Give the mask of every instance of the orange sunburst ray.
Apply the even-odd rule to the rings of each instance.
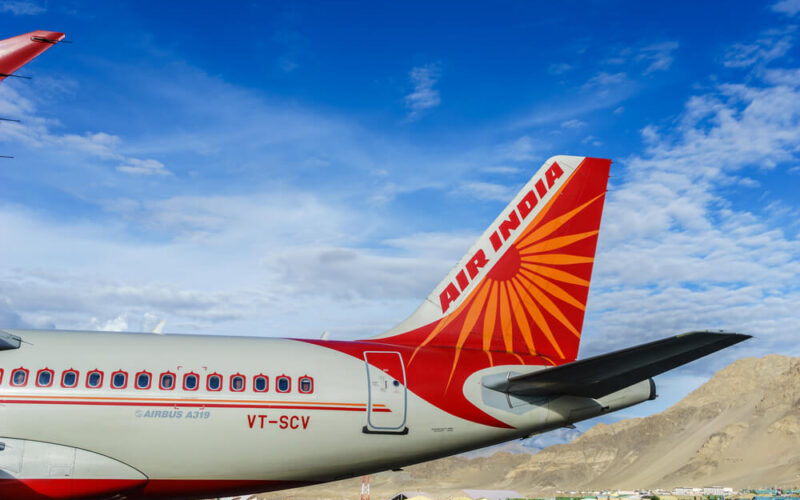
[[[536,353],[529,323],[521,303],[519,295],[515,288],[509,287],[509,294],[513,311],[523,339],[530,353],[534,354]]]
[[[448,389],[451,382],[461,353],[461,349],[466,341],[484,308],[486,300],[486,296],[490,288],[487,284],[491,283],[487,280],[481,284],[476,293],[475,297],[470,306],[456,344],[455,355],[446,387],[445,391]]]
[[[604,192],[576,208],[558,217],[557,217],[536,229],[519,242],[519,246],[522,247],[536,242],[548,236],[558,229],[563,225],[605,194]]]
[[[547,252],[565,247],[571,244],[598,234],[598,230],[595,230],[586,232],[573,234],[553,238],[537,243],[531,243],[524,245],[521,244],[516,247],[521,251],[525,249],[527,253],[538,253]]]
[[[497,311],[497,305],[498,285],[496,282],[491,284],[491,290],[487,301],[484,321],[483,342],[482,346],[484,351],[489,351],[491,346],[491,342],[493,335],[495,326]]]
[[[550,343],[561,359],[565,357],[558,344],[546,320],[535,302],[524,289],[519,281],[516,277],[512,279],[512,284],[517,290],[518,294],[527,308],[536,324]]]
[[[554,283],[539,275],[532,275],[527,279],[531,279],[540,288],[551,295],[585,312],[585,306],[570,294]]]
[[[565,271],[548,267],[525,263],[523,263],[520,268],[521,272],[528,273],[535,273],[561,282],[588,287],[590,282]]]
[[[520,252],[521,260],[525,262],[553,265],[565,265],[591,263],[594,263],[594,258],[567,254],[537,254],[534,252]]]
[[[545,293],[540,290],[531,280],[528,280],[524,275],[522,276],[527,282],[520,281],[526,289],[533,297],[545,310],[557,319],[569,330],[578,337],[580,337],[580,333],[571,323],[566,317],[557,305],[550,300]]]
[[[429,335],[416,347],[409,360],[409,365],[414,359],[420,349],[429,343],[447,326],[455,319],[460,316],[461,312],[471,303],[468,297],[455,311],[441,319],[439,322]],[[481,287],[485,285],[485,282],[478,286]]]
[[[501,282],[499,284],[500,296],[499,294],[500,315],[502,334],[505,348],[507,352],[513,352],[513,334],[511,322],[511,318],[507,283]]]

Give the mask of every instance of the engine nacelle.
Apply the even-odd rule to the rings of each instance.
[[[568,396],[561,396],[550,401],[549,406],[552,420],[548,419],[548,427],[556,424],[567,425],[632,406],[656,398],[656,387],[653,379],[648,379],[597,399],[584,397]]]
[[[0,498],[20,498],[52,499],[109,496],[141,487],[147,483],[147,477],[137,470],[121,462],[106,456],[73,447],[28,440],[0,437]]]

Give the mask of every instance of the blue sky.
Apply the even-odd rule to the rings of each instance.
[[[734,358],[775,352],[800,356],[797,345],[800,261],[800,66],[798,44],[800,1],[752,2],[504,2],[486,3],[264,2],[221,7],[218,2],[45,2],[0,0],[2,38],[37,29],[64,31],[74,44],[57,46],[21,70],[34,80],[7,80],[0,85],[0,116],[22,119],[20,124],[0,123],[0,151],[17,157],[0,165],[0,318],[6,327],[149,330],[164,317],[167,331],[313,337],[328,329],[335,338],[355,338],[383,331],[409,314],[545,159],[557,153],[606,157],[614,159],[581,353],[586,356],[694,329],[723,328],[755,334],[758,339],[660,378],[662,398],[627,412],[639,416],[666,407]]]

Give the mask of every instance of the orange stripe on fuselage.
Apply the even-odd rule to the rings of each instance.
[[[104,406],[148,406],[171,407],[238,408],[270,408],[293,409],[307,409],[341,411],[366,411],[368,405],[361,403],[320,402],[245,400],[215,399],[143,398],[66,396],[10,395],[0,396],[0,403],[17,404],[87,405]],[[380,404],[374,404],[373,411],[381,412],[390,412],[386,405]]]

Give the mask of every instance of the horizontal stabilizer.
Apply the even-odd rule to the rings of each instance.
[[[596,398],[609,394],[750,338],[749,335],[730,333],[692,332],[602,355],[581,360],[527,374],[511,376],[484,384],[488,388],[515,395],[529,397],[559,395],[567,395]]]

